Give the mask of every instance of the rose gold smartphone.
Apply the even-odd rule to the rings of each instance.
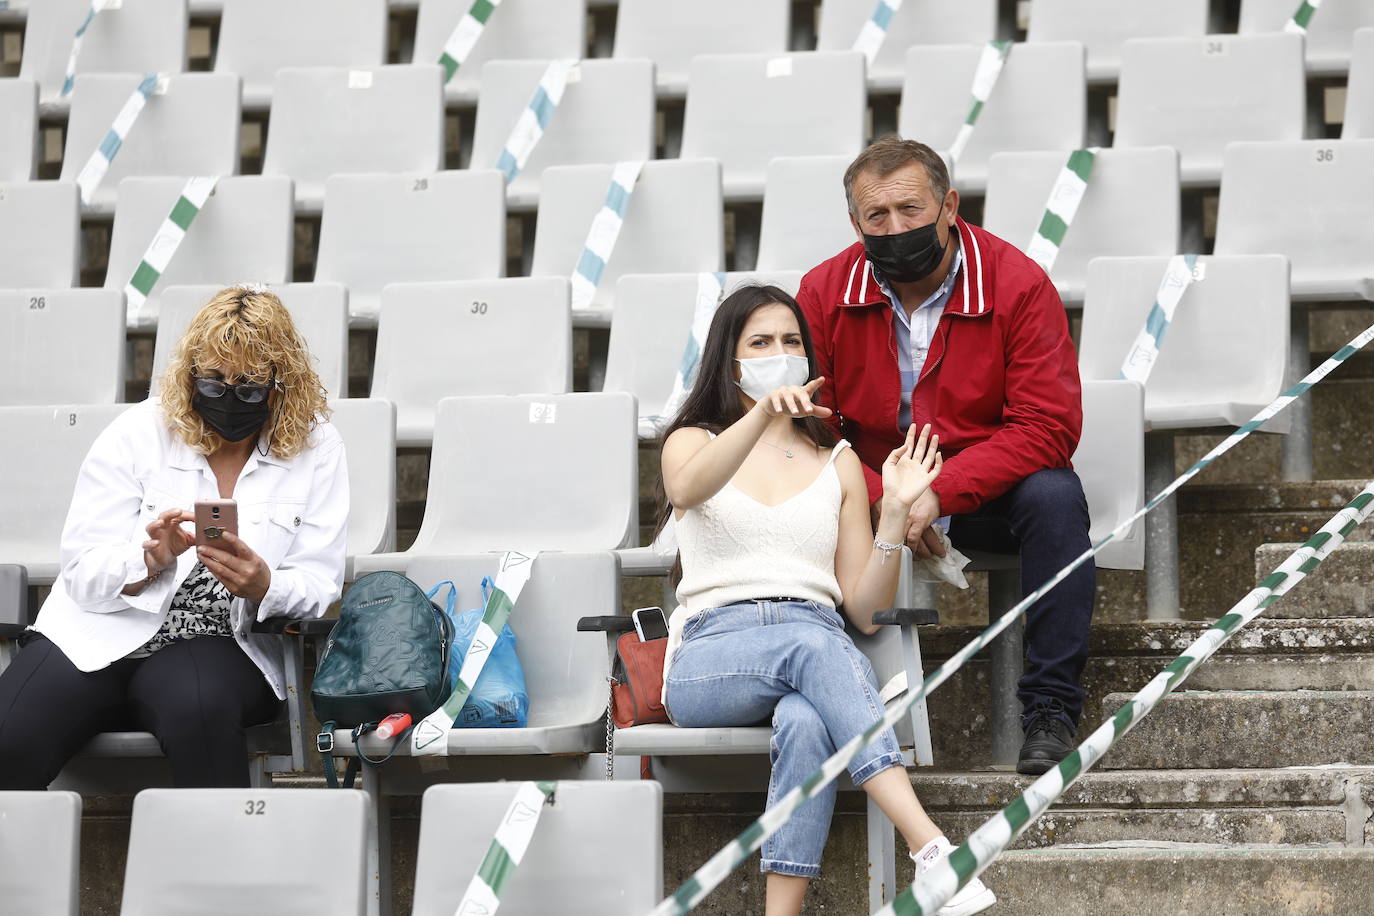
[[[221,536],[225,530],[237,534],[237,508],[236,501],[232,499],[208,499],[196,501],[194,508],[196,540],[197,546],[222,546]]]

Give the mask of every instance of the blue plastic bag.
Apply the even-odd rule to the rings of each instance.
[[[516,652],[516,637],[507,623],[503,628],[465,704],[453,724],[453,728],[514,728],[527,726],[529,701],[524,671]],[[482,620],[484,607],[455,613],[457,589],[452,581],[444,581],[435,586],[428,594],[432,600],[445,585],[449,588],[445,610],[453,623],[454,635],[449,654],[449,682],[455,686],[469,647]],[[482,580],[483,606],[494,583],[489,577]]]

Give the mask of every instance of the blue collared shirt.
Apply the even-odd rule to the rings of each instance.
[[[889,300],[892,308],[898,364],[902,386],[898,422],[900,429],[905,430],[912,422],[912,393],[925,360],[943,311],[952,294],[962,263],[962,249],[956,248],[947,276],[943,282],[910,316],[893,291],[880,279],[880,287]]]

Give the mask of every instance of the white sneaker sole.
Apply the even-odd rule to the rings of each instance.
[[[939,910],[937,916],[971,916],[992,907],[997,901],[995,894],[989,889],[985,887],[982,892],[967,900],[961,901],[957,904],[949,903]]]

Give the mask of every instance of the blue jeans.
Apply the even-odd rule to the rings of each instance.
[[[750,726],[771,719],[769,807],[812,774],[827,758],[884,714],[871,664],[846,633],[836,609],[810,601],[757,599],[702,611],[687,622],[682,643],[674,655],[666,684],[667,705],[674,723],[683,727]],[[810,878],[817,876],[838,789],[833,780],[763,844],[761,871]],[[904,765],[894,733],[888,728],[872,740],[848,766],[852,781],[857,786],[886,768]]]

